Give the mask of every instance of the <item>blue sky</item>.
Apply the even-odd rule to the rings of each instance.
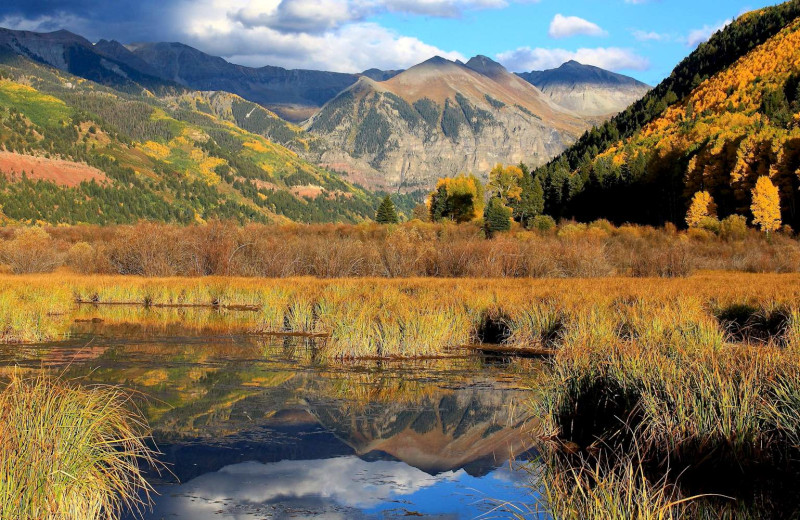
[[[39,30],[69,29],[93,40],[104,38],[130,43],[138,41],[181,41],[234,62],[252,66],[271,65],[353,72],[375,67],[386,69],[405,68],[437,54],[453,59],[465,59],[480,53],[493,58],[515,71],[551,68],[571,59],[625,73],[654,85],[666,76],[676,64],[709,35],[742,12],[776,3],[763,0],[324,0],[150,0],[97,2],[93,0],[5,0],[0,7],[0,26],[20,29]]]

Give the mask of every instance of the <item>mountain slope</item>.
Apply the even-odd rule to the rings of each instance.
[[[467,171],[486,173],[495,163],[523,161],[540,164],[559,152],[588,127],[585,121],[554,103],[537,89],[486,57],[477,57],[464,64],[435,57],[380,83],[364,77],[326,104],[305,126],[312,133],[323,137],[335,148],[367,161],[380,173],[377,177],[365,180],[372,186],[413,187],[430,187],[437,177]]]
[[[358,75],[351,74],[306,70],[289,70],[272,66],[253,68],[230,63],[222,58],[209,55],[186,45],[178,43],[140,43],[127,46],[135,56],[164,78],[197,90],[221,90],[237,94],[248,100],[261,104],[288,120],[298,122],[310,117],[326,102],[357,81]],[[370,75],[380,75],[380,71],[370,71]]]
[[[671,221],[682,225],[689,199],[697,190],[707,189],[716,200],[720,217],[735,213],[749,216],[750,191],[759,175],[769,175],[780,188],[784,221],[796,227],[800,222],[799,180],[800,162],[800,19],[800,2],[794,1],[743,15],[704,44],[676,68],[672,75],[641,101],[600,129],[595,129],[550,164],[536,171],[546,186],[548,213],[585,219],[603,217],[618,221],[658,223]]]
[[[40,33],[25,31],[16,31],[0,28],[0,58],[19,55],[32,60],[98,83],[131,93],[141,93],[143,89],[157,93],[176,92],[184,90],[181,86],[158,77],[147,70],[139,69],[126,62],[124,53],[106,55],[98,53],[94,45],[84,38],[64,30],[48,33]]]
[[[614,73],[597,67],[581,64],[575,61],[570,61],[555,69],[516,74],[541,90],[558,104],[584,116],[608,116],[620,112],[639,99],[650,90],[649,86],[630,77]]]
[[[292,127],[259,106],[230,94],[180,91],[159,98],[132,80],[120,91],[86,80],[28,59],[29,45],[24,56],[6,54],[0,64],[0,179],[0,205],[5,219],[57,223],[87,222],[100,224],[134,222],[142,218],[167,221],[189,222],[214,218],[232,218],[242,221],[292,220],[305,221],[356,221],[372,217],[378,198],[341,180],[337,175],[306,162],[297,153],[263,136],[278,133],[284,142],[298,149],[311,147],[315,141],[297,127]],[[237,126],[236,122],[248,123],[249,130]]]

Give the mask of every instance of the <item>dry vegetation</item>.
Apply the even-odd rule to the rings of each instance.
[[[186,227],[145,223],[134,226],[104,227],[83,226],[46,228],[6,228],[0,231],[0,263],[13,273],[49,272],[64,266],[77,273],[138,275],[155,277],[216,275],[276,278],[302,276],[329,278],[354,277],[457,277],[462,278],[652,276],[671,277],[686,276],[697,270],[727,270],[782,273],[800,271],[800,243],[789,235],[775,234],[767,237],[748,229],[721,226],[716,233],[701,228],[682,233],[670,227],[660,229],[636,226],[613,227],[605,220],[587,224],[567,222],[547,231],[512,231],[486,241],[478,224],[429,224],[414,222],[398,226],[358,225],[278,226],[250,225],[242,227],[225,221]]]

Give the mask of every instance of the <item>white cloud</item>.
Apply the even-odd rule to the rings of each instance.
[[[374,23],[362,22],[346,24],[339,28],[314,33],[308,32],[283,32],[272,28],[261,26],[246,27],[232,20],[213,16],[209,18],[197,18],[189,24],[185,37],[186,43],[204,49],[213,48],[215,52],[235,63],[253,66],[273,65],[291,68],[306,68],[328,70],[339,72],[359,72],[372,67],[387,69],[406,68],[437,55],[452,59],[465,59],[460,53],[449,51],[427,44],[416,38],[402,35]]]
[[[653,31],[633,30],[632,34],[637,41],[644,42],[664,42],[672,40],[672,36],[668,34],[664,33],[660,33]]]
[[[570,60],[574,60],[583,64],[592,65],[605,69],[614,71],[621,70],[647,70],[650,65],[649,61],[645,58],[636,54],[632,50],[613,47],[602,48],[583,48],[573,51],[562,49],[554,49],[522,47],[517,49],[498,54],[496,58],[510,70],[519,72],[523,71],[540,70],[555,68]]]
[[[607,32],[596,24],[581,18],[573,16],[564,16],[560,14],[556,14],[549,27],[548,35],[553,38],[563,38],[578,35],[601,36],[607,35]]]
[[[338,28],[348,23],[361,22],[369,17],[389,12],[394,13],[449,18],[459,17],[466,11],[502,8],[508,6],[510,1],[526,1],[524,0],[251,0],[242,7],[230,10],[227,16],[248,28],[259,27],[266,27],[285,32],[306,32],[315,33]]]
[[[283,0],[274,8],[254,2],[228,15],[231,19],[240,23],[247,29],[258,27],[268,27],[284,32],[305,32],[316,33],[338,28],[346,23],[362,19],[365,13],[356,6],[341,0]]]
[[[691,47],[695,47],[708,40],[711,36],[731,23],[733,19],[728,19],[714,26],[706,25],[702,28],[690,31],[686,39],[686,44]]]

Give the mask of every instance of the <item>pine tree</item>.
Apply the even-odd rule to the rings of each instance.
[[[691,228],[700,227],[705,219],[716,215],[716,206],[710,194],[706,191],[697,191],[694,195],[689,209],[686,216],[686,223]]]
[[[389,195],[386,195],[382,201],[377,211],[375,219],[378,224],[397,224],[399,220],[394,204]]]
[[[523,172],[523,177],[520,183],[522,191],[519,201],[511,201],[511,206],[513,210],[513,216],[515,220],[527,226],[528,222],[535,216],[542,214],[544,207],[544,191],[539,177],[534,177],[528,173]]]
[[[430,206],[431,220],[435,222],[439,222],[444,218],[448,211],[448,199],[446,185],[441,185],[431,194],[431,202]]]
[[[496,232],[507,231],[511,228],[512,209],[505,206],[500,198],[496,196],[490,199],[484,210],[484,228],[487,238],[492,238]]]
[[[767,233],[778,230],[781,225],[781,220],[780,201],[778,189],[770,180],[767,176],[761,176],[757,181],[756,185],[752,191],[752,199],[751,210],[754,216],[753,223],[759,226],[763,232]]]

